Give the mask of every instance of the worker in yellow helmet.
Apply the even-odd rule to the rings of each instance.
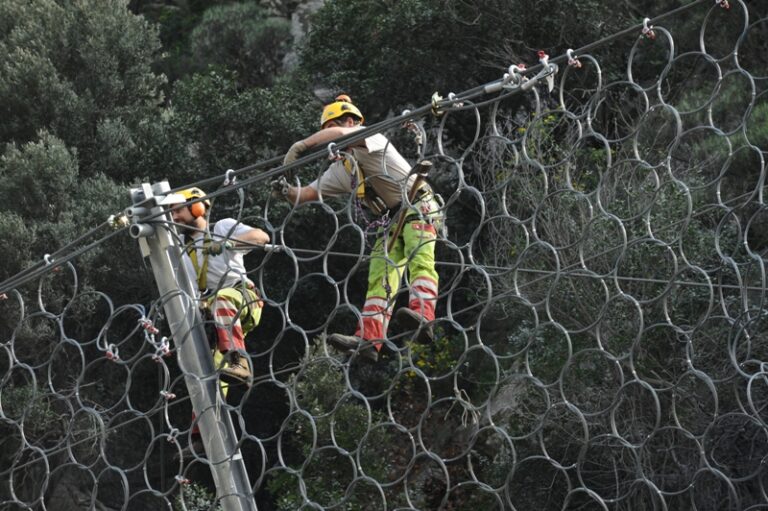
[[[357,200],[375,216],[392,219],[398,215],[405,200],[410,198],[402,227],[398,230],[393,222],[379,229],[369,265],[368,288],[360,322],[354,335],[331,334],[327,342],[340,349],[356,353],[375,362],[383,345],[402,274],[407,266],[409,290],[409,306],[397,310],[396,320],[407,328],[418,331],[417,341],[432,342],[431,322],[435,320],[435,309],[438,293],[438,275],[435,269],[435,243],[437,231],[442,220],[440,206],[430,186],[410,173],[411,166],[383,134],[374,134],[359,141],[345,149],[345,156],[332,164],[320,177],[306,186],[292,186],[284,177],[272,182],[273,195],[294,203],[313,201],[325,197],[355,194]],[[296,160],[307,150],[323,147],[332,141],[361,129],[365,118],[347,95],[341,95],[323,109],[320,120],[320,130],[291,146],[284,159],[286,165]]]
[[[254,284],[247,275],[243,259],[245,253],[255,245],[268,243],[270,239],[266,231],[243,224],[232,218],[226,218],[209,225],[208,213],[211,203],[200,188],[190,188],[180,192],[190,203],[185,207],[172,209],[172,220],[182,228],[187,243],[185,252],[190,258],[204,305],[211,312],[217,335],[217,350],[224,355],[224,362],[220,370],[222,380],[249,383],[252,379],[252,370],[245,354],[245,337],[260,321],[262,304]]]

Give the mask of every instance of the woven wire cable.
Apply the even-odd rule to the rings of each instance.
[[[445,199],[448,233],[437,245],[440,288],[433,346],[411,343],[412,332],[392,329],[379,363],[337,352],[323,342],[327,333],[349,332],[360,319],[368,260],[366,229],[355,221],[355,202],[337,200],[292,207],[269,202],[258,217],[243,215],[248,179],[216,191],[214,197],[229,198],[227,213],[249,224],[266,226],[275,249],[248,255],[248,271],[265,303],[263,322],[249,337],[249,354],[256,372],[252,388],[231,388],[216,411],[233,415],[256,499],[278,509],[768,509],[765,460],[768,455],[768,369],[765,260],[767,215],[763,195],[768,145],[768,58],[763,52],[768,22],[739,0],[727,3],[701,2],[684,14],[701,26],[693,38],[676,16],[610,42],[630,47],[627,63],[604,62],[600,47],[561,59],[552,92],[543,79],[521,92],[473,90],[444,105],[438,117],[421,108],[412,120],[422,123],[422,138],[414,145],[411,132],[389,123],[383,130],[407,157],[425,156],[435,164],[429,179]],[[0,509],[207,509],[182,489],[210,474],[204,455],[186,459],[179,455],[190,439],[191,407],[162,310],[166,295],[148,305],[120,304],[99,291],[79,288],[76,256],[49,269],[39,268],[15,281],[0,309],[15,325],[0,340]],[[474,134],[462,147],[453,143],[457,132]]]

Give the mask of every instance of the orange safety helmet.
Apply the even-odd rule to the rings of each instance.
[[[193,203],[188,206],[193,217],[197,218],[204,216],[206,212],[206,208],[210,208],[211,204],[210,200],[206,198],[205,200]],[[188,200],[203,198],[207,195],[199,188],[193,187],[179,191],[178,193]]]
[[[349,96],[343,94],[336,97],[336,101],[325,106],[322,112],[320,123],[321,128],[329,121],[350,114],[357,117],[362,124],[364,121],[364,117],[360,111],[352,102]]]

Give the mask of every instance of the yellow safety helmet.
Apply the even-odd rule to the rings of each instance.
[[[210,208],[211,204],[209,198],[189,205],[190,211],[194,217],[200,217],[205,215],[205,209],[206,207]],[[203,198],[207,195],[199,188],[193,187],[179,191],[178,193],[188,200]],[[205,207],[202,207],[204,203]]]
[[[322,112],[320,124],[321,129],[328,121],[350,114],[355,116],[359,119],[360,123],[364,123],[364,117],[360,111],[352,102],[349,96],[343,94],[336,97],[336,101],[325,106]]]

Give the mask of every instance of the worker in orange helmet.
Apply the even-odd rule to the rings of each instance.
[[[377,361],[385,338],[402,275],[407,266],[409,290],[408,308],[399,308],[394,318],[406,328],[417,331],[417,341],[431,343],[433,335],[431,322],[435,320],[435,309],[438,293],[438,275],[435,269],[435,242],[442,219],[440,204],[431,187],[410,172],[411,166],[383,134],[373,134],[347,147],[345,156],[332,164],[320,177],[306,186],[293,186],[283,177],[272,182],[273,195],[295,204],[354,193],[357,200],[375,216],[391,217],[398,214],[405,199],[410,197],[402,226],[397,230],[393,224],[380,229],[371,254],[366,298],[362,313],[362,319],[354,335],[332,334],[327,338],[330,344],[344,351],[354,352],[371,361]],[[291,146],[282,163],[286,165],[298,159],[307,150],[320,147],[363,128],[364,116],[347,95],[341,95],[323,109],[320,120],[320,130]]]

